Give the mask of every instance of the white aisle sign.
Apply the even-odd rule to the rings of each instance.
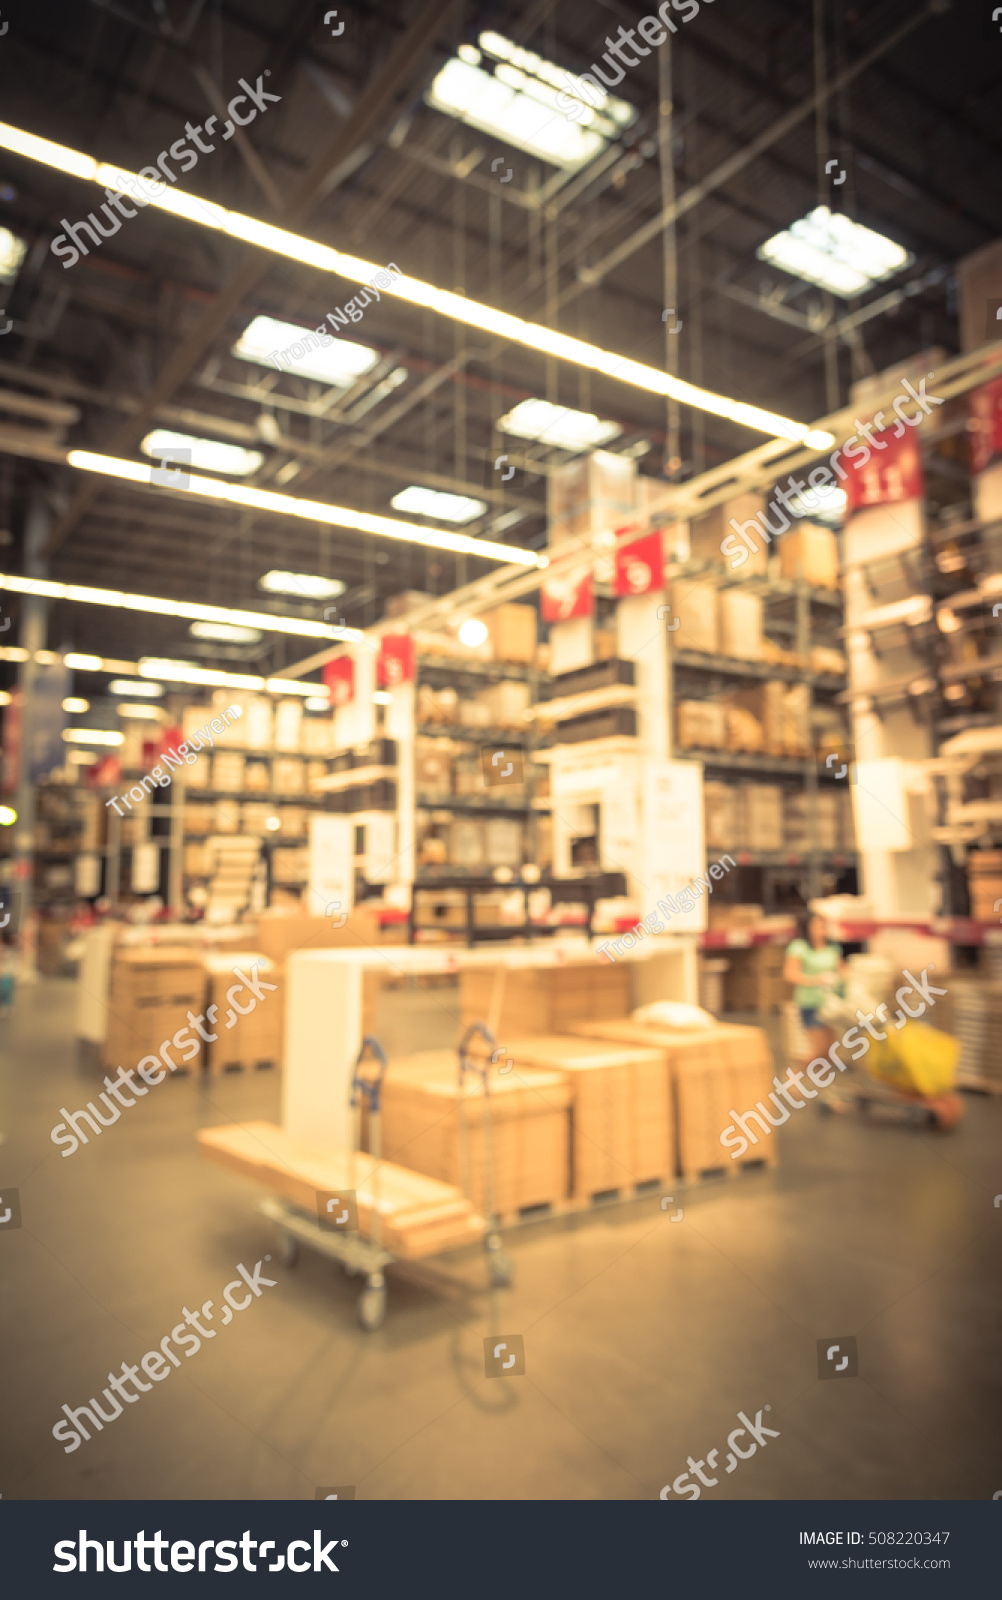
[[[646,764],[643,781],[643,862],[641,871],[643,914],[653,912],[661,898],[675,897],[706,869],[703,820],[703,770],[701,764],[690,761],[657,761]],[[676,899],[679,909],[666,918],[663,909],[659,915],[670,931],[697,931],[706,927],[706,894],[692,898],[689,911]]]
[[[337,906],[331,916],[349,913],[353,906],[354,873],[353,864],[355,824],[350,816],[330,814],[311,815],[309,833],[309,890],[308,905],[311,915],[326,915],[328,906]]]

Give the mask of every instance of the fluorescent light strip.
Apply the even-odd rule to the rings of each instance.
[[[427,529],[395,519],[186,473],[187,487],[164,486],[171,492],[181,494],[191,493],[245,507],[277,513],[431,547],[534,568],[548,564],[547,558],[521,548],[438,529]],[[205,620],[242,622],[290,633],[312,633],[321,637],[361,639],[360,631],[247,612],[230,611],[211,607],[189,606],[187,610],[175,609],[172,614]],[[74,449],[65,457],[69,466],[149,486],[150,466]],[[158,601],[155,609],[175,603]]]
[[[668,374],[468,298],[402,274],[381,291],[464,324],[605,375],[783,439],[815,445],[808,426],[696,387]],[[257,247],[360,284],[369,282],[379,266],[320,243],[166,186],[165,192],[148,203]],[[123,180],[138,176],[0,121],[0,147],[103,187],[123,188]]]
[[[186,602],[88,587],[14,575],[0,575],[0,589],[49,598],[104,605],[116,608],[189,619],[238,623],[277,633],[336,640],[343,638],[362,639],[361,630],[334,627],[319,622],[202,605],[194,602]]]
[[[145,657],[138,664],[138,672],[143,677],[177,683],[268,692],[274,694],[294,694],[310,697],[317,695],[320,685],[291,679],[265,678],[255,675],[230,673],[196,666],[185,662]]]

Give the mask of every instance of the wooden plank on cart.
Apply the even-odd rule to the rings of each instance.
[[[485,1225],[457,1188],[389,1162],[380,1162],[378,1176],[372,1180],[376,1164],[369,1154],[331,1153],[289,1134],[279,1126],[263,1121],[200,1130],[195,1137],[205,1157],[279,1194],[311,1216],[316,1215],[316,1196],[320,1191],[354,1190],[357,1200],[360,1233],[371,1238],[374,1209],[378,1203],[384,1247],[403,1259],[416,1259],[481,1240]]]

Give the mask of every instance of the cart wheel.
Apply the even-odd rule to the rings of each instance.
[[[514,1263],[508,1254],[502,1250],[491,1251],[489,1258],[489,1269],[491,1285],[495,1287],[509,1287],[514,1275]]]
[[[367,1331],[374,1331],[384,1324],[386,1310],[386,1290],[384,1286],[376,1288],[368,1287],[360,1294],[358,1305],[358,1315],[361,1326]]]
[[[292,1267],[296,1262],[299,1255],[299,1242],[292,1233],[284,1233],[281,1240],[280,1257],[283,1265]]]

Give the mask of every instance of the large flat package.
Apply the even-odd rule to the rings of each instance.
[[[378,944],[380,935],[379,913],[362,906],[347,914],[345,923],[340,928],[333,925],[335,913],[329,918],[325,916],[283,915],[261,915],[253,937],[255,948],[280,965],[291,951],[306,948],[372,947]]]
[[[568,1032],[573,1023],[589,1020],[604,1020],[626,1015],[631,1008],[631,976],[628,964],[568,962],[559,966],[534,969],[510,969],[502,978],[500,1012],[494,1020],[495,970],[463,970],[460,976],[461,1019],[464,1027],[475,1021],[488,1022],[505,1046],[521,1037]]]
[[[187,1014],[190,1009],[198,1016],[204,1009],[205,976],[201,951],[191,948],[156,946],[116,950],[110,976],[106,1035],[101,1052],[106,1066],[134,1066],[142,1056],[158,1053],[161,1045],[188,1023]]]
[[[721,1145],[720,1136],[733,1121],[732,1112],[742,1114],[754,1107],[758,1099],[766,1100],[772,1086],[773,1064],[767,1037],[760,1028],[722,1023],[706,1029],[680,1030],[629,1020],[586,1024],[572,1030],[578,1035],[660,1047],[667,1068],[675,1112],[677,1171],[688,1178],[711,1169],[731,1170],[740,1162],[777,1159],[775,1130],[763,1133],[755,1121],[749,1124],[758,1141],[732,1161],[733,1147]]]
[[[285,984],[284,972],[259,951],[205,955],[209,1003],[217,1008],[210,1030],[216,1037],[208,1045],[208,1068],[214,1074],[238,1071],[258,1071],[281,1066],[284,1030]],[[257,1001],[236,972],[236,968],[263,988]],[[234,1004],[226,998],[231,992]]]
[[[669,1177],[673,1169],[669,1087],[661,1050],[565,1036],[547,1036],[520,1040],[509,1050],[517,1075],[527,1066],[561,1073],[571,1090],[571,1193],[580,1199]]]
[[[383,1160],[375,1173],[371,1156],[333,1153],[296,1138],[278,1126],[264,1121],[199,1130],[196,1139],[204,1156],[282,1196],[314,1218],[318,1215],[317,1195],[347,1189],[356,1193],[360,1234],[371,1239],[374,1214],[378,1211],[382,1224],[382,1244],[394,1254],[408,1260],[475,1242],[483,1236],[484,1223],[456,1188]]]
[[[459,1091],[457,1052],[438,1049],[391,1061],[383,1084],[382,1147],[388,1157],[447,1183],[460,1186],[479,1212],[489,1207],[487,1162],[493,1146],[494,1210],[506,1215],[561,1200],[567,1195],[569,1182],[568,1087],[560,1072],[516,1068],[501,1074],[505,1059],[489,1069],[489,1109],[479,1075],[468,1073]]]

